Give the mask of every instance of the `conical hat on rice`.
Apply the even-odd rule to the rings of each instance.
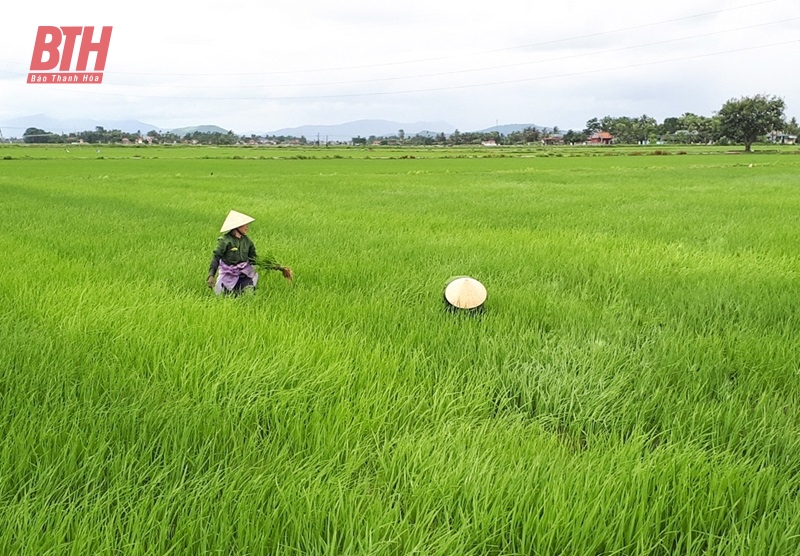
[[[487,297],[487,292],[485,287],[479,281],[467,276],[462,276],[454,279],[448,283],[445,289],[444,296],[448,303],[457,308],[462,309],[474,309],[480,307],[485,301]]]
[[[221,228],[220,232],[223,233],[227,232],[253,222],[255,219],[249,216],[234,210],[231,210],[228,214]]]

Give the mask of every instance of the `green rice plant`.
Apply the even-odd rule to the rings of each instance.
[[[540,149],[512,148],[487,158],[483,149],[280,149],[262,159],[235,148],[119,148],[84,149],[1,147],[0,159],[0,246],[8,259],[0,275],[0,512],[0,554],[566,554],[719,555],[794,554],[800,533],[800,379],[798,227],[800,164],[790,151],[729,155],[711,148],[686,148],[687,156],[627,156],[646,148],[559,150],[564,156],[540,156]],[[295,270],[294,288],[274,273],[264,273],[255,296],[215,297],[204,284],[220,221],[231,207],[255,216],[250,233],[266,265],[284,262]],[[453,275],[475,276],[489,291],[483,315],[449,314],[442,303],[442,285]]]

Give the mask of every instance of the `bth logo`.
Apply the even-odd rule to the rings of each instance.
[[[101,84],[113,27],[107,26],[102,28],[98,42],[94,42],[94,26],[83,27],[71,26],[64,27],[40,26],[37,33],[27,83],[72,83]],[[89,56],[93,51],[96,55],[93,71],[87,72]],[[73,57],[78,40],[80,45],[74,70],[71,72]]]

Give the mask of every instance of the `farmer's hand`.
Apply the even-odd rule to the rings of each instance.
[[[215,285],[215,276],[213,275],[209,275],[207,279],[206,283],[208,287],[213,289]]]
[[[284,278],[288,279],[289,281],[293,281],[293,274],[292,270],[288,267],[281,267],[280,270]]]

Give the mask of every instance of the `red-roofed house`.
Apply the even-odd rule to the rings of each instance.
[[[587,142],[593,145],[609,145],[613,143],[613,137],[610,133],[603,131],[593,133],[588,139]]]

